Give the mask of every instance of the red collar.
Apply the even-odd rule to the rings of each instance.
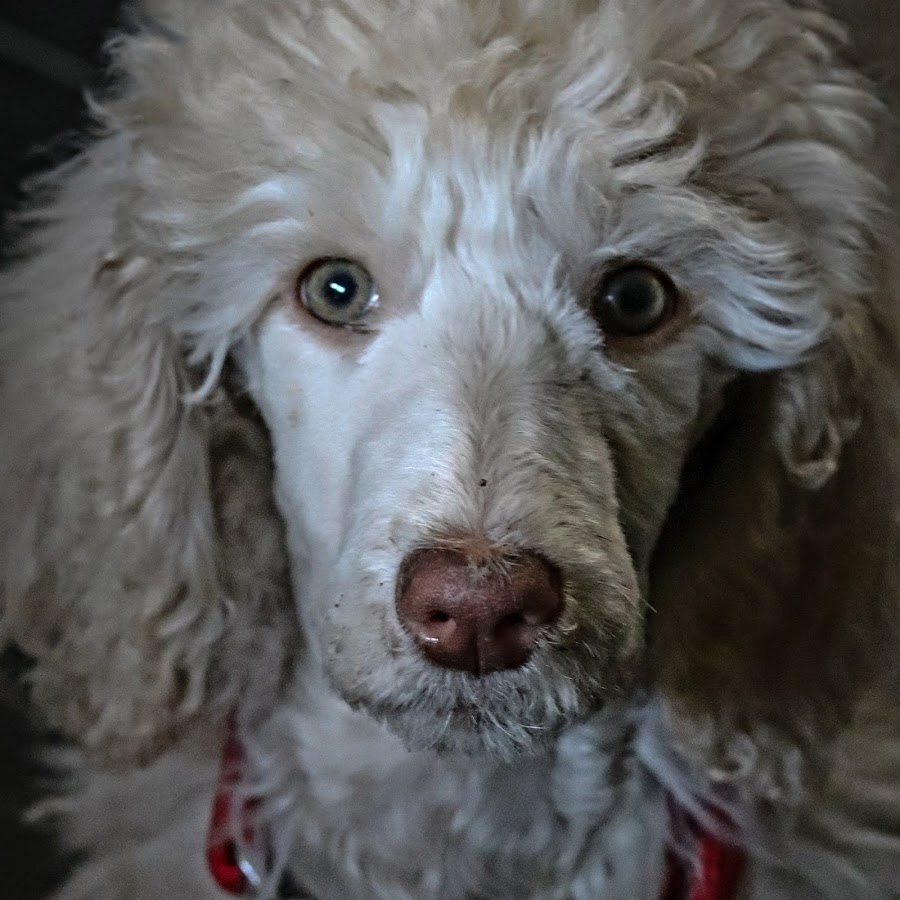
[[[243,800],[239,807],[234,795],[244,760],[242,746],[230,731],[223,750],[221,769],[213,805],[206,852],[209,869],[219,889],[234,896],[252,897],[265,876],[258,863],[251,860],[251,854],[264,860],[268,854],[264,839],[251,825],[253,800]],[[673,852],[667,853],[667,873],[661,900],[734,900],[745,862],[743,849],[693,823],[697,843],[696,866],[689,867]],[[240,847],[232,836],[235,820],[243,830],[244,847]]]
[[[214,798],[207,841],[206,856],[209,869],[216,884],[226,893],[236,896],[252,896],[262,879],[262,873],[257,871],[245,854],[245,846],[239,844],[233,836],[235,823],[242,830],[245,845],[251,847],[259,843],[259,837],[252,825],[250,802],[243,800],[238,801],[234,796],[244,764],[243,748],[230,727],[223,749],[218,781]]]
[[[734,900],[737,896],[738,889],[745,866],[745,855],[741,847],[722,838],[719,834],[705,829],[691,820],[696,842],[696,864],[690,867],[671,850],[667,855],[667,872],[661,900]]]

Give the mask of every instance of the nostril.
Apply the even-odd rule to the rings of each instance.
[[[526,590],[521,596],[521,607],[520,614],[522,623],[530,626],[543,627],[553,624],[558,618],[562,610],[563,602],[563,596],[560,588],[554,585],[540,586],[537,590]]]
[[[449,642],[453,643],[457,634],[459,624],[456,619],[444,610],[437,609],[424,614],[418,627],[413,626],[413,631],[421,642],[432,646],[445,645]]]

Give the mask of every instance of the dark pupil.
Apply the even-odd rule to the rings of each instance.
[[[352,305],[359,291],[359,285],[352,273],[346,270],[336,270],[324,281],[323,288],[324,299],[330,306],[340,308]]]
[[[643,274],[637,273],[629,273],[621,276],[610,295],[610,299],[613,303],[620,318],[626,322],[635,320],[637,324],[643,324],[644,319],[655,312],[658,298],[658,286],[655,280]]]

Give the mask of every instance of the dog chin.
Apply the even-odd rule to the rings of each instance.
[[[372,715],[398,737],[410,751],[426,751],[455,755],[477,756],[481,755],[507,759],[539,754],[549,748],[558,736],[572,722],[557,716],[554,721],[541,724],[525,723],[514,718],[481,710],[459,708],[438,715],[420,707],[368,710]]]
[[[369,716],[398,737],[409,750],[484,756],[507,759],[539,754],[551,747],[562,732],[598,712],[610,700],[618,698],[634,684],[642,656],[640,649],[623,642],[612,642],[608,653],[579,653],[580,644],[564,653],[549,645],[540,649],[533,659],[519,669],[496,672],[477,678],[466,673],[436,668],[416,654],[398,655],[393,666],[375,667],[361,678],[360,668],[347,666],[345,653],[326,656],[324,672],[331,687],[351,708]]]
[[[413,699],[381,698],[376,703],[370,698],[357,698],[352,705],[370,715],[401,739],[407,748],[414,751],[430,751],[445,754],[482,755],[506,759],[538,754],[548,749],[562,731],[596,711],[603,703],[596,696],[593,702],[571,690],[543,696],[539,690],[528,691],[517,677],[508,685],[501,674],[494,683],[477,683],[468,690],[425,691]]]

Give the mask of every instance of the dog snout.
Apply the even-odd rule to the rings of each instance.
[[[529,553],[487,561],[475,559],[460,551],[430,548],[412,553],[403,564],[397,600],[397,609],[400,620],[430,660],[437,665],[481,676],[492,672],[518,668],[526,663],[540,638],[558,619],[564,607],[562,580],[558,570],[537,554]]]

